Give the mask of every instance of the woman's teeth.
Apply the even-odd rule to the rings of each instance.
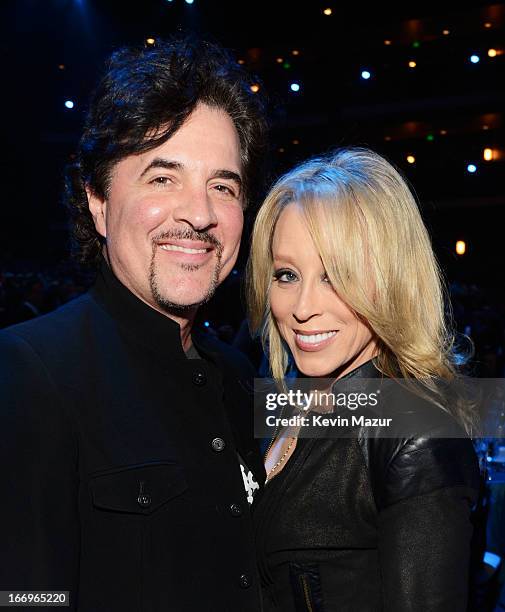
[[[208,249],[197,249],[187,248],[179,246],[173,245],[160,245],[160,248],[167,251],[177,251],[189,254],[197,254],[206,253]]]
[[[302,343],[316,344],[326,340],[336,335],[336,331],[329,332],[318,334],[305,335],[297,333],[296,335],[299,341],[304,342]]]

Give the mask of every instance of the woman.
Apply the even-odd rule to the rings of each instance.
[[[479,485],[478,463],[469,438],[443,438],[444,432],[470,426],[471,416],[464,406],[439,406],[434,379],[453,380],[456,376],[450,335],[445,324],[442,284],[430,241],[413,197],[404,180],[386,160],[368,149],[343,149],[330,156],[308,161],[281,178],[270,192],[260,210],[254,228],[248,274],[250,317],[253,330],[262,334],[273,377],[282,380],[292,359],[300,377],[325,377],[337,382],[386,377],[405,378],[418,383],[427,392],[411,402],[422,415],[446,415],[434,425],[431,418],[411,436],[392,438],[357,436],[337,439],[278,436],[272,440],[265,457],[267,483],[254,511],[265,609],[288,611],[399,611],[448,612],[466,610],[469,555],[471,532],[470,513]]]

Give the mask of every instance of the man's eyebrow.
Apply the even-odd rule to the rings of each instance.
[[[218,178],[231,180],[235,182],[242,191],[243,183],[241,176],[236,172],[229,170],[224,169],[220,169],[215,171],[212,176],[212,178]]]
[[[148,165],[141,173],[140,178],[144,176],[148,171],[154,168],[161,168],[171,170],[183,170],[183,164],[179,162],[166,159],[162,158],[154,158]]]

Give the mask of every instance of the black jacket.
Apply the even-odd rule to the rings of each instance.
[[[194,345],[205,359],[188,360],[181,345],[178,325],[137,299],[114,276],[105,263],[93,290],[51,314],[0,332],[0,492],[0,590],[70,590],[70,609],[81,612],[256,611],[260,608],[251,522],[237,451],[261,483],[265,472],[253,436],[247,362],[236,352],[212,340],[194,337]]]
[[[435,419],[437,431],[429,426],[430,418],[426,419],[426,431],[409,438],[386,438],[364,435],[363,428],[358,428],[356,436],[336,439],[299,438],[294,452],[284,469],[265,486],[254,506],[259,562],[266,610],[289,612],[464,612],[466,608],[471,534],[470,511],[477,497],[480,482],[478,463],[471,441],[467,438],[441,438],[440,434],[458,429],[452,417]],[[380,375],[371,360],[348,375],[370,379]],[[416,398],[419,410],[429,411],[432,404]]]

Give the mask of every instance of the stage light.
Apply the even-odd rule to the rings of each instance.
[[[300,143],[301,142],[297,139],[293,139],[292,142],[293,145],[299,145]]]
[[[442,34],[446,36],[450,34],[450,31],[448,29],[444,29],[442,32]]]
[[[276,60],[276,62],[280,64],[284,61],[282,57],[277,57]]]
[[[419,48],[420,46],[420,42],[418,41],[414,41],[412,45],[414,49],[415,48]]]
[[[478,55],[474,54],[470,56],[470,61],[471,63],[476,64],[480,61],[480,57]]]
[[[323,10],[324,15],[328,16],[332,15],[332,10],[331,8],[327,8]]]
[[[155,39],[151,37],[150,37],[146,39],[146,43],[150,45],[154,45],[155,43]]]
[[[259,84],[253,84],[250,86],[250,90],[254,93],[255,93],[259,92],[260,88]]]
[[[485,22],[484,25],[485,28],[491,28],[492,26],[493,25],[489,22]]]
[[[186,3],[191,5],[192,4],[194,3],[194,0],[185,0]]]
[[[71,109],[74,108],[74,102],[70,100],[66,100],[64,104],[67,109]]]
[[[417,65],[415,61],[412,60],[408,62],[408,66],[411,68],[415,68],[416,66]]]
[[[429,142],[433,142],[434,140],[434,135],[430,133],[426,136],[426,140]]]
[[[204,326],[208,328],[210,326],[210,322],[209,321],[205,321],[204,324]]]
[[[466,251],[466,244],[464,241],[460,240],[459,239],[456,243],[455,249],[457,254],[460,255],[464,255]]]
[[[468,164],[467,167],[467,171],[472,174],[476,172],[477,170],[477,166],[474,164]]]
[[[300,53],[300,51],[296,49],[292,50],[292,55],[294,56],[298,56]]]
[[[483,126],[482,124],[482,128],[485,132],[486,131],[489,129],[489,126],[485,124]]]
[[[496,49],[489,49],[488,52],[488,56],[492,58],[497,56],[497,52]]]
[[[63,64],[59,64],[58,67],[59,70],[65,70],[65,65]]]
[[[290,87],[291,91],[295,92],[299,92],[300,90],[300,84],[299,84],[295,82],[293,83],[291,83]]]
[[[406,158],[406,159],[409,164],[414,164],[416,160],[414,156],[412,155],[408,155]]]
[[[440,130],[440,135],[444,136],[447,135],[447,130],[443,129]]]
[[[494,156],[493,153],[493,149],[489,148],[485,148],[483,152],[483,157],[485,161],[492,161]]]
[[[387,39],[385,40],[384,41],[384,45],[388,46],[392,44],[392,41],[388,39]]]
[[[365,80],[367,80],[371,78],[371,74],[369,71],[365,70],[364,69],[361,73],[361,78]]]
[[[285,151],[285,149],[281,147],[281,148],[278,149],[279,154],[280,153],[284,153]]]
[[[245,60],[241,59],[238,59],[237,62],[239,65],[243,65],[245,64]]]
[[[291,68],[291,64],[288,62],[284,62],[283,64],[283,68],[285,69],[289,69]]]

